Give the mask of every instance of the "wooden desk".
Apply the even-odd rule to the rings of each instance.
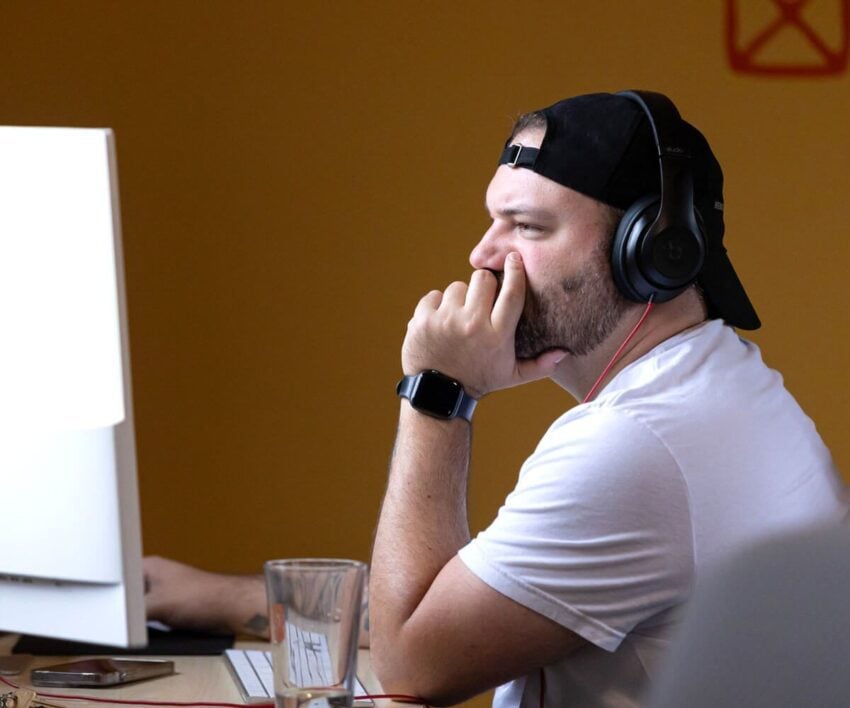
[[[228,703],[245,704],[223,656],[177,656],[168,658],[175,662],[176,674],[110,688],[51,688],[35,689],[38,693],[88,696],[126,701],[156,701]],[[381,688],[371,669],[368,650],[360,649],[358,655],[358,676],[369,694],[381,694]],[[29,674],[31,669],[72,659],[77,657],[55,657],[35,656],[28,668],[20,675],[3,677],[20,686],[30,687]],[[17,639],[15,635],[0,636],[0,655],[8,655]],[[90,701],[76,700],[67,702],[68,707],[106,705]],[[406,705],[383,699],[375,702],[377,708],[399,707]],[[239,643],[241,648],[269,648],[265,643]],[[11,690],[0,682],[0,693]],[[46,699],[53,703],[66,704],[60,699]]]

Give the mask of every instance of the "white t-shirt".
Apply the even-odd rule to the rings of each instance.
[[[494,589],[586,638],[591,644],[544,671],[546,706],[640,706],[650,676],[668,641],[680,608],[698,577],[729,551],[773,533],[838,520],[848,515],[843,489],[828,452],[810,420],[785,389],[780,375],[763,364],[757,346],[738,338],[734,330],[715,319],[673,337],[621,371],[591,403],[578,405],[556,420],[521,469],[517,484],[492,524],[459,552],[469,569]],[[540,676],[538,672],[498,688],[494,707],[539,707]]]

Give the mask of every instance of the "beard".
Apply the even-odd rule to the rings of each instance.
[[[525,306],[515,332],[515,351],[518,359],[533,359],[550,350],[561,349],[574,356],[583,356],[593,351],[608,337],[633,304],[619,293],[613,281],[606,251],[599,250],[596,257],[578,272],[554,285],[548,285],[537,291],[527,289]]]

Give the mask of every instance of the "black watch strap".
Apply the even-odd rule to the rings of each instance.
[[[397,396],[408,399],[413,408],[430,416],[446,420],[459,417],[471,422],[472,416],[478,401],[466,393],[459,382],[435,370],[426,370],[414,375],[403,376],[396,388]]]

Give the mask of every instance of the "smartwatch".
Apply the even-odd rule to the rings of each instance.
[[[477,404],[477,400],[465,392],[461,383],[435,370],[424,370],[418,374],[405,376],[400,380],[395,390],[399,397],[408,399],[412,407],[416,410],[436,418],[449,420],[458,417],[471,421],[473,412]]]

